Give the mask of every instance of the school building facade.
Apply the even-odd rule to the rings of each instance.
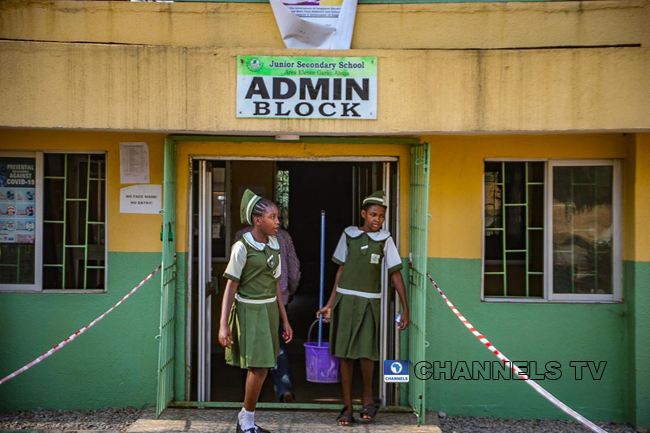
[[[645,336],[650,322],[650,5],[644,0],[576,2],[359,2],[351,51],[285,50],[269,4],[246,2],[141,3],[93,1],[1,2],[0,12],[0,172],[35,181],[22,189],[5,182],[0,192],[0,274],[0,377],[7,375],[36,358],[114,305],[162,262],[163,270],[89,331],[46,360],[0,386],[0,409],[11,410],[167,406],[236,406],[236,400],[223,397],[227,379],[215,365],[222,354],[214,344],[224,264],[237,229],[241,192],[248,187],[280,202],[302,262],[304,282],[295,297],[314,320],[312,277],[317,279],[317,222],[319,209],[327,209],[332,237],[339,238],[338,228],[354,223],[360,195],[385,188],[391,202],[388,222],[405,263],[404,276],[411,299],[411,328],[400,335],[390,324],[382,327],[384,358],[431,362],[434,377],[419,380],[412,371],[409,385],[376,385],[388,405],[411,408],[423,418],[425,409],[467,416],[562,418],[566,416],[520,381],[476,376],[473,366],[497,360],[468,332],[425,279],[427,271],[464,316],[504,354],[530,369],[543,387],[589,419],[619,421],[650,428],[650,347]],[[377,57],[377,120],[250,119],[236,117],[237,56]],[[127,187],[160,185],[161,213],[132,213],[123,207]],[[146,160],[149,175],[145,182],[125,180],[125,166],[140,174]],[[384,323],[393,323],[395,295],[385,295]],[[128,159],[120,143],[147,143],[145,159],[138,145]],[[327,408],[321,399],[304,397],[303,402]],[[18,239],[7,233],[17,229],[27,234]],[[326,254],[330,257],[336,241],[327,241]]]

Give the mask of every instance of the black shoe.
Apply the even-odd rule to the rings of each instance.
[[[268,430],[260,427],[256,424],[255,427],[249,429],[244,431],[241,426],[238,419],[237,424],[237,433],[272,433]]]

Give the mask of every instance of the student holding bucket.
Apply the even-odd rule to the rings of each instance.
[[[260,392],[269,368],[275,367],[279,352],[279,337],[278,332],[279,320],[282,320],[284,331],[283,338],[287,344],[291,341],[293,334],[284,306],[279,281],[281,274],[280,246],[275,236],[279,230],[278,210],[274,203],[256,195],[251,190],[246,190],[242,198],[241,207],[241,222],[254,226],[252,231],[244,234],[243,238],[233,245],[230,260],[223,276],[228,280],[223,300],[219,334],[219,342],[226,348],[225,357],[228,364],[248,370],[243,408],[238,415],[237,433],[268,433],[268,430],[261,428],[255,424],[255,409]]]
[[[344,406],[337,418],[337,425],[348,426],[355,422],[351,396],[353,363],[355,359],[359,359],[363,380],[363,408],[358,419],[362,422],[371,422],[377,414],[380,400],[373,398],[372,389],[374,363],[379,360],[379,327],[381,300],[381,280],[382,266],[384,259],[402,304],[402,313],[398,323],[398,329],[405,330],[409,323],[409,314],[404,283],[400,271],[402,262],[390,233],[381,229],[385,219],[387,206],[384,191],[377,191],[364,199],[361,214],[364,224],[360,227],[351,226],[344,230],[333,256],[333,261],[339,265],[332,293],[327,304],[317,312],[317,318],[320,314],[331,320],[329,345],[331,353],[341,359],[341,374]]]

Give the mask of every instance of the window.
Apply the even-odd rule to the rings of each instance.
[[[37,152],[17,162],[18,154],[0,154],[0,245],[0,290],[97,290],[104,291],[106,275],[106,159],[104,154],[67,153],[43,153]],[[27,186],[16,187],[19,179],[28,179]]]
[[[501,299],[568,301],[616,301],[621,299],[621,227],[620,169],[618,162],[609,160],[569,161],[486,161],[484,173],[484,222],[483,297],[488,300]]]

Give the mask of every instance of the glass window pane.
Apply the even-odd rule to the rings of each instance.
[[[526,297],[526,282],[525,253],[507,253],[506,256],[507,260],[506,265],[507,278],[506,276],[507,286],[507,296],[522,297]]]
[[[529,272],[543,272],[544,268],[544,230],[532,230],[528,232],[529,240],[529,245],[528,249],[529,253]]]
[[[544,185],[530,185],[528,188],[528,221],[529,227],[535,227],[539,228],[544,226]]]
[[[78,198],[85,199],[87,196],[87,188],[89,155],[85,154],[66,154],[67,177],[67,198],[70,199]]]
[[[51,179],[45,178],[43,183],[45,191],[44,197],[44,221],[63,221],[63,199],[64,195],[63,191],[64,183],[64,179]]]
[[[545,180],[545,173],[544,175],[545,167],[545,162],[528,162],[528,181],[531,183],[543,183]]]
[[[484,282],[484,293],[486,297],[495,296],[504,296],[503,283],[503,275],[485,275]]]
[[[526,178],[525,176],[526,162],[512,162],[510,163],[506,163],[505,176],[505,203],[510,204],[519,204],[525,202],[525,194]]]
[[[65,175],[64,171],[65,163],[65,154],[48,154],[44,161],[44,177],[62,177]]]
[[[553,203],[554,293],[610,294],[613,292],[612,277],[612,259],[611,248],[613,228],[613,166],[579,166],[577,167],[554,167]]]
[[[510,206],[506,208],[506,250],[526,250],[526,226],[525,217],[526,211],[524,206]]]

